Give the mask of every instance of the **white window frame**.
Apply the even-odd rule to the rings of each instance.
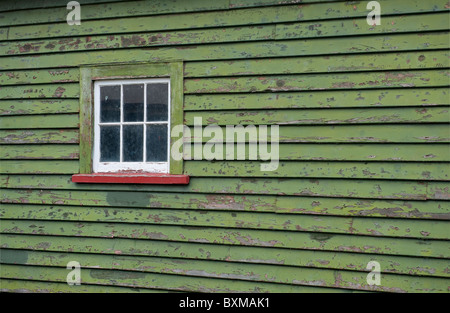
[[[165,173],[169,173],[170,167],[170,146],[171,114],[171,87],[169,78],[152,78],[150,79],[99,80],[94,82],[94,134],[93,169],[93,173],[114,172],[130,172]],[[168,129],[167,140],[167,162],[122,162],[122,141],[123,125],[152,125],[150,124],[167,124]],[[143,122],[123,122],[123,85],[132,84],[147,84],[150,83],[164,83],[168,84],[168,118],[167,122],[163,121],[147,122],[147,88],[144,88],[144,117]],[[120,110],[121,118],[120,122],[100,123],[100,86],[121,85],[121,97]],[[100,162],[100,125],[120,125],[120,162]],[[146,127],[144,126],[143,143],[143,155],[145,160],[146,154]]]

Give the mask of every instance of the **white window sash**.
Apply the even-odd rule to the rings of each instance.
[[[114,80],[96,81],[94,84],[94,138],[93,161],[93,173],[130,171],[154,173],[169,173],[170,165],[170,127],[171,105],[170,92],[171,88],[170,83],[170,78],[158,79],[141,79],[119,80]],[[122,126],[124,125],[156,125],[161,124],[167,125],[167,162],[123,162],[122,141]],[[147,88],[144,88],[144,118],[143,122],[123,122],[123,85],[130,84],[150,84],[153,83],[164,83],[168,84],[168,117],[167,121],[155,121],[147,122],[147,100],[146,93]],[[100,122],[100,86],[121,85],[120,122]],[[100,126],[120,126],[120,162],[100,162]],[[143,159],[146,159],[146,127],[144,126],[143,143]]]

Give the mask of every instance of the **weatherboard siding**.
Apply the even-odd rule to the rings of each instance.
[[[82,25],[67,26],[65,1],[49,1],[5,2],[0,3],[0,178],[2,201],[0,209],[0,290],[15,292],[144,292],[179,291],[218,292],[343,292],[366,291],[408,292],[449,292],[450,280],[450,180],[449,7],[447,0],[381,0],[381,26],[367,26],[367,1],[196,0],[192,1],[81,1]],[[123,63],[183,61],[184,125],[193,126],[195,117],[202,117],[202,125],[279,125],[280,140],[280,164],[274,172],[260,171],[261,159],[226,160],[207,161],[185,156],[183,173],[190,176],[190,185],[76,184],[70,178],[84,167],[80,145],[80,66]],[[81,286],[68,286],[66,263],[77,260],[81,265]],[[381,267],[381,286],[367,284],[368,262],[377,260]],[[192,150],[211,139],[205,136],[200,143],[192,143]]]

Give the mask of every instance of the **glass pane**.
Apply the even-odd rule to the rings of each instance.
[[[120,126],[101,126],[100,129],[100,162],[120,162]]]
[[[143,125],[123,125],[123,162],[143,162]]]
[[[100,89],[100,122],[120,122],[120,86],[101,86]]]
[[[133,85],[123,85],[123,102],[124,100],[123,108],[124,112],[123,113],[123,118],[125,122],[129,122],[144,121],[144,84],[135,84]]]
[[[167,156],[168,134],[168,128],[167,124],[154,124],[152,125],[147,125],[147,131],[146,136],[147,140],[146,145],[146,155],[147,153],[146,160],[148,162],[167,162]]]
[[[155,83],[153,84],[147,84],[147,121],[168,121],[168,83]]]

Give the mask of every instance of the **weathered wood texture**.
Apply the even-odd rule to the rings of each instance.
[[[220,292],[345,292],[364,291],[449,293],[450,289],[450,182],[449,6],[447,0],[380,0],[382,25],[367,25],[366,1],[294,0],[97,1],[82,0],[82,25],[72,27],[66,24],[67,1],[51,0],[40,1],[0,2],[0,181],[2,204],[0,208],[0,290],[11,292],[148,292],[175,291]],[[233,151],[219,151],[220,160],[210,160],[204,153],[196,160],[196,151],[203,152],[211,139],[227,141],[225,133],[197,137],[195,133],[185,134],[185,152],[182,172],[190,176],[190,185],[75,184],[70,180],[85,164],[79,128],[87,113],[80,109],[80,65],[182,61],[184,75],[179,87],[184,99],[183,123],[192,128],[201,117],[201,127],[225,125],[257,126],[279,126],[279,165],[275,171],[261,171],[264,156],[259,152],[252,158],[250,137],[232,145]],[[67,262],[81,262],[81,286],[66,285]],[[368,285],[366,266],[372,260],[381,265],[381,285]]]

